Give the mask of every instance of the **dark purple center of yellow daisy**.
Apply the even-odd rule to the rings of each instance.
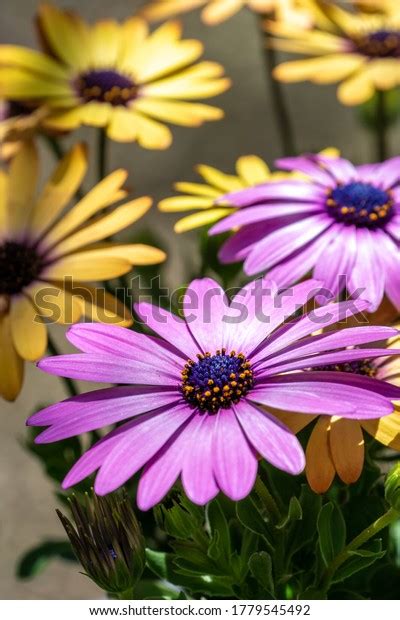
[[[182,382],[181,389],[185,399],[191,406],[210,413],[215,413],[221,408],[229,408],[233,403],[237,403],[252,388],[254,383],[253,374],[250,364],[244,355],[233,351],[228,353],[223,348],[212,355],[210,353],[198,354],[198,361],[188,360],[182,372]]]
[[[400,31],[383,29],[378,31],[364,35],[356,40],[356,46],[358,51],[363,54],[370,57],[386,58],[389,57],[400,58]]]
[[[39,276],[43,265],[42,259],[37,253],[35,249],[27,245],[18,243],[11,241],[7,241],[0,245],[0,295],[11,295],[19,293]]]
[[[336,371],[349,373],[361,375],[371,377],[375,377],[377,373],[377,369],[370,361],[366,360],[358,360],[354,361],[329,365],[318,367],[313,368],[314,371]]]
[[[78,95],[86,102],[96,101],[109,103],[114,106],[125,106],[130,101],[136,98],[138,93],[138,87],[130,78],[113,70],[92,70],[80,75],[74,84]]]
[[[384,226],[391,218],[393,214],[393,201],[389,192],[378,188],[368,183],[358,182],[352,182],[345,185],[338,186],[329,192],[326,202],[328,213],[337,221],[347,224],[355,225],[359,227],[376,228]]]

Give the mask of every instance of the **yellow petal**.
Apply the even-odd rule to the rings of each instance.
[[[84,304],[82,300],[79,296],[73,296],[61,283],[41,281],[27,288],[25,292],[29,295],[41,317],[46,318],[50,323],[71,324],[76,323],[80,319],[84,312]]]
[[[362,430],[359,422],[355,420],[350,420],[342,418],[332,418],[329,436],[332,459],[337,473],[343,482],[350,484],[358,480],[363,468],[364,460],[364,442]]]
[[[9,170],[8,183],[8,204],[7,208],[8,214],[8,222],[7,227],[8,233],[14,236],[23,235],[34,203],[38,173],[38,157],[36,149],[32,142],[26,142],[12,160]]]
[[[30,361],[35,361],[45,354],[47,346],[47,332],[46,327],[40,317],[38,311],[29,298],[24,295],[20,295],[13,298],[11,303],[10,316],[12,336],[15,348],[19,355],[24,359]]]
[[[210,166],[201,164],[196,166],[196,170],[208,184],[220,190],[223,194],[242,189],[245,187],[239,178],[232,175],[228,175]]]
[[[128,326],[132,324],[132,317],[130,309],[123,304],[118,299],[101,288],[91,286],[87,284],[78,283],[73,286],[69,285],[69,289],[75,298],[79,298],[82,302],[85,316],[89,321],[94,321],[109,324],[114,324],[124,326]]]
[[[350,106],[363,104],[374,95],[375,90],[373,82],[369,73],[367,70],[361,70],[340,84],[337,93],[339,101],[344,104]]]
[[[149,81],[153,81],[164,75],[179,71],[182,68],[192,63],[199,58],[203,51],[203,46],[201,42],[196,40],[179,40],[181,32],[181,26],[179,22],[172,21],[164,24],[151,34],[138,52],[133,69],[133,73],[136,79],[140,83],[144,83]]]
[[[68,78],[68,72],[66,68],[46,54],[35,50],[23,47],[11,45],[0,45],[0,65],[19,68],[38,73],[41,80],[45,76],[54,80],[62,80]]]
[[[216,0],[213,2],[209,2],[206,7],[202,12],[202,20],[208,25],[216,25],[228,19],[241,9],[243,7],[245,0]]]
[[[188,99],[200,96],[213,96],[207,92],[212,93],[214,89],[216,95],[230,87],[230,81],[226,79],[216,79],[223,75],[224,70],[220,64],[212,62],[204,61],[177,73],[176,75],[152,82],[141,87],[141,94],[149,97],[180,98]],[[196,94],[200,91],[200,95]]]
[[[160,202],[158,206],[161,211],[170,212],[178,212],[185,211],[193,209],[208,209],[214,205],[214,199],[200,196],[177,196],[165,199]]]
[[[108,247],[106,249],[107,256],[116,257],[127,260],[133,265],[150,265],[162,263],[166,258],[166,254],[162,250],[143,244],[116,244]]]
[[[67,153],[59,163],[54,172],[45,185],[34,207],[30,227],[33,233],[37,236],[43,233],[48,227],[57,217],[73,197],[80,186],[87,170],[87,148],[82,144],[77,144]]]
[[[306,80],[310,80],[316,83],[332,83],[340,80],[350,75],[365,64],[365,57],[355,54],[333,54],[326,56],[302,60],[291,61],[278,65],[274,71],[274,77],[279,80],[285,82],[296,82]]]
[[[58,241],[65,237],[94,215],[101,209],[115,201],[119,198],[119,191],[121,186],[125,181],[127,177],[127,172],[120,168],[109,175],[99,183],[82,198],[49,232],[46,236],[46,243],[53,245]]]
[[[152,204],[151,198],[147,197],[142,197],[119,207],[113,211],[101,217],[96,221],[68,237],[55,246],[54,250],[49,254],[51,259],[70,253],[75,250],[86,245],[93,243],[111,236],[130,225],[142,217],[150,208]]]
[[[96,22],[92,27],[90,31],[90,43],[92,66],[102,68],[116,66],[120,49],[120,28],[116,21],[109,19],[104,19]]]
[[[133,122],[137,132],[137,141],[142,147],[150,149],[166,149],[171,145],[172,139],[172,135],[168,127],[152,119],[146,117],[138,113],[133,113]]]
[[[112,106],[108,103],[98,102],[93,101],[86,104],[82,106],[80,110],[80,114],[81,122],[85,125],[97,127],[105,127],[109,121],[111,117],[112,110]]]
[[[49,78],[45,76],[36,75],[28,70],[17,68],[0,66],[0,98],[5,99],[39,99],[47,97],[67,97],[73,94],[72,88],[69,84],[67,80],[64,82]]]
[[[79,252],[62,258],[53,264],[44,269],[42,275],[45,280],[58,280],[63,282],[67,279],[72,279],[78,281],[99,281],[114,278],[130,271],[131,266],[127,259],[109,256],[103,249],[98,250],[91,250]]]
[[[50,4],[46,4],[39,7],[38,14],[39,26],[46,40],[46,42],[57,56],[68,66],[81,70],[85,69],[90,63],[90,57],[88,53],[89,47],[88,29],[84,22],[75,14],[60,9]]]
[[[62,131],[69,131],[78,128],[82,123],[82,117],[84,105],[78,105],[71,109],[64,110],[53,113],[43,120],[43,126],[50,129]],[[0,85],[0,91],[1,89],[1,83]]]
[[[201,196],[213,198],[217,198],[222,195],[220,191],[210,186],[203,184],[198,183],[182,182],[176,182],[174,185],[174,189],[180,192],[196,196]]]
[[[400,413],[396,410],[393,414],[374,420],[363,420],[361,423],[362,427],[379,442],[395,450],[400,451]]]
[[[244,185],[251,186],[266,182],[270,179],[270,170],[266,163],[260,158],[253,155],[243,156],[238,159],[236,165],[236,170]]]
[[[185,0],[184,4],[181,0],[156,0],[144,6],[144,7],[141,11],[141,15],[150,21],[162,21],[178,14],[188,12],[205,4],[208,0]]]
[[[293,433],[297,434],[302,430],[309,424],[318,416],[315,415],[301,414],[294,412],[278,411],[274,410],[274,415],[287,426],[288,426]]]
[[[138,55],[140,55],[143,45],[148,35],[148,27],[145,21],[139,17],[132,17],[124,22],[121,27],[121,32],[120,51],[117,65],[122,71],[129,72],[133,71],[137,64]]]
[[[228,208],[214,208],[206,211],[202,211],[192,214],[181,219],[175,224],[174,229],[176,233],[182,233],[205,225],[209,225],[232,213],[232,209]]]
[[[136,140],[138,132],[135,122],[135,117],[131,110],[118,105],[111,111],[110,122],[107,128],[107,134],[110,139],[120,142],[131,142]]]
[[[6,400],[13,401],[18,395],[22,386],[24,371],[24,366],[22,358],[18,354],[13,343],[11,332],[10,318],[8,314],[0,314],[0,393]]]
[[[220,120],[223,116],[223,111],[218,108],[202,104],[189,103],[185,102],[176,102],[144,97],[146,98],[138,99],[135,103],[135,109],[144,114],[159,120],[185,126],[199,126],[205,121]]]
[[[328,440],[330,425],[330,417],[326,416],[321,416],[314,427],[308,442],[306,450],[306,476],[312,490],[317,493],[323,493],[327,491],[332,484],[335,474],[335,470],[332,459]]]

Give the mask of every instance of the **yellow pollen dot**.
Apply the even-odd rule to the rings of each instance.
[[[226,392],[230,390],[230,387],[227,385],[226,384],[223,388],[223,391]]]
[[[211,395],[211,393],[208,389],[204,394],[205,397],[210,397]]]
[[[213,392],[216,393],[218,393],[220,390],[221,389],[217,386],[213,388]]]
[[[346,214],[349,212],[349,208],[347,207],[342,207],[340,210],[341,214],[345,215]]]

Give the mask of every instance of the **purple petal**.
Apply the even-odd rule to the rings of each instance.
[[[343,349],[349,346],[353,346],[370,343],[389,338],[398,334],[398,330],[388,327],[360,326],[326,333],[321,335],[313,336],[300,341],[297,341],[289,347],[280,351],[279,355],[275,355],[270,358],[270,362],[275,364],[301,358],[307,355],[333,351],[336,349]],[[382,350],[383,353],[390,354],[389,351]],[[268,346],[264,351],[268,353]]]
[[[292,157],[282,158],[275,161],[275,166],[281,169],[292,171],[290,170],[301,172],[311,177],[312,181],[320,184],[328,188],[332,188],[335,184],[331,176],[318,165],[318,163],[311,158],[306,156],[302,156],[298,157]]]
[[[388,397],[382,395],[386,390],[388,394],[395,392],[387,389],[382,385],[377,388],[376,383],[385,384],[376,380],[372,383],[368,381],[362,381],[365,377],[339,372],[310,371],[288,375],[278,376],[260,380],[254,393],[254,398],[257,402],[284,410],[294,410],[303,413],[337,415],[354,419],[365,419],[382,417],[393,412],[393,405]],[[316,398],[313,404],[313,394]],[[353,380],[354,376],[359,379]]]
[[[337,227],[334,223],[329,229],[311,242],[299,249],[283,262],[274,267],[268,271],[268,277],[277,282],[280,288],[288,287],[309,273],[320,260],[321,255],[329,245],[332,239],[335,239],[337,235]],[[324,282],[323,277],[320,282]],[[315,277],[315,269],[313,276]]]
[[[323,205],[319,204],[294,204],[285,202],[283,203],[271,203],[266,205],[246,208],[238,211],[226,217],[213,226],[209,234],[214,235],[229,231],[229,230],[251,224],[258,223],[268,220],[290,215],[310,215],[314,212],[323,211]]]
[[[178,479],[182,469],[183,457],[190,444],[187,430],[189,425],[174,435],[152,459],[147,464],[144,469],[139,482],[137,494],[137,504],[141,511],[147,511],[161,501]]]
[[[230,324],[223,319],[229,314],[229,302],[223,290],[217,282],[209,278],[204,278],[193,280],[187,289],[184,299],[184,312],[187,325],[194,339],[199,344],[198,351],[214,353],[218,349],[227,346],[230,339]]]
[[[282,330],[273,335],[253,357],[253,362],[257,362],[278,352],[292,343],[297,341],[302,338],[311,334],[319,329],[325,328],[338,322],[342,322],[353,315],[363,311],[369,307],[369,302],[361,300],[351,300],[349,301],[329,304],[320,308],[316,308],[298,320],[284,326]]]
[[[221,409],[217,416],[213,441],[213,464],[215,477],[218,485],[227,496],[236,501],[244,498],[250,493],[255,483],[257,472],[257,460],[253,451],[247,441],[232,409]]]
[[[143,416],[135,420],[131,428],[121,436],[119,441],[103,462],[97,475],[94,487],[97,494],[104,495],[117,489],[139,470],[159,451],[170,438],[194,413],[185,403],[171,408],[162,413]]]
[[[357,248],[356,241],[356,233],[353,227],[339,225],[334,228],[334,236],[332,242],[327,245],[316,261],[313,276],[322,280],[326,289],[331,292],[334,299],[345,287],[352,270],[355,261]]]
[[[377,185],[385,189],[389,189],[395,184],[399,182],[400,178],[400,156],[396,156],[387,160],[381,164],[377,165],[372,176],[371,181],[375,186]]]
[[[277,263],[285,259],[298,249],[307,244],[331,226],[333,222],[326,214],[321,214],[310,217],[303,218],[296,222],[269,235],[258,244],[254,248],[247,257],[244,264],[244,270],[247,275],[252,275],[270,268]]]
[[[161,390],[156,388],[136,387],[121,387],[101,390],[103,392],[113,392],[116,396],[95,400],[91,402],[83,402],[77,397],[51,406],[32,416],[28,424],[42,426],[53,425],[48,429],[42,432],[36,439],[37,443],[48,443],[74,436],[113,424],[157,409],[174,406],[180,401],[180,394],[175,390]]]
[[[385,233],[380,231],[379,240],[381,249],[380,258],[383,266],[385,279],[385,290],[387,295],[392,303],[399,312],[400,308],[400,255],[398,247],[395,244]]]
[[[176,371],[174,373],[160,369],[151,364],[147,364],[125,358],[110,355],[90,354],[71,354],[45,358],[38,363],[38,367],[50,374],[77,379],[106,383],[119,383],[152,385],[178,386],[180,379],[180,373]]]
[[[187,450],[183,461],[182,476],[182,483],[185,491],[190,500],[196,504],[203,505],[210,501],[218,494],[219,490],[214,478],[213,469],[213,436],[215,428],[216,416],[208,415],[196,415],[185,430],[190,437]]]
[[[185,359],[195,357],[199,351],[197,343],[193,339],[185,321],[176,315],[160,307],[145,302],[141,302],[135,305],[135,310],[149,328],[168,342],[173,344],[183,355]]]
[[[261,454],[266,460],[276,467],[293,475],[299,474],[304,469],[305,463],[304,453],[300,443],[292,432],[283,424],[267,412],[263,412],[246,400],[242,399],[235,407],[235,412],[244,431],[249,441],[253,446],[257,452]]]
[[[269,376],[300,369],[316,367],[354,361],[362,359],[371,359],[381,357],[383,349],[368,349],[355,349],[336,351],[332,353],[313,355],[284,363],[279,363],[275,365],[275,361],[273,357],[261,362],[257,369],[259,376]],[[392,350],[394,354],[398,354],[398,351]]]
[[[286,200],[311,201],[309,202],[319,201],[325,196],[325,192],[319,187],[305,181],[287,180],[271,183],[271,182],[224,195],[218,199],[218,203],[228,203],[234,206],[241,207],[247,207],[256,203],[279,199]]]
[[[348,183],[352,181],[357,179],[358,175],[356,169],[351,162],[345,159],[341,158],[332,158],[320,155],[314,156],[315,160],[322,164],[325,169],[329,172],[338,183]]]
[[[357,253],[354,266],[350,276],[348,287],[350,294],[361,290],[361,296],[370,302],[370,312],[376,311],[383,299],[385,283],[380,257],[381,248],[379,244],[380,236],[375,234],[376,231],[372,231],[365,229],[357,229],[356,235],[357,249]]]
[[[67,333],[67,338],[73,345],[84,353],[95,354],[109,354],[157,366],[172,373],[179,372],[183,366],[182,358],[177,356],[173,351],[164,347],[161,340],[144,335],[122,327],[95,323],[84,323],[72,326]]]

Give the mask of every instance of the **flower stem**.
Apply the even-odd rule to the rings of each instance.
[[[98,183],[106,176],[107,160],[107,137],[105,128],[101,127],[98,133],[98,154],[97,152],[98,160]]]
[[[79,392],[73,380],[69,378],[65,377],[60,377],[64,383],[69,396],[75,396],[79,394]],[[53,340],[48,333],[48,350],[50,354],[55,356],[60,354]]]
[[[387,102],[386,92],[382,90],[377,90],[376,111],[376,159],[381,162],[388,158],[388,137],[387,133],[388,125]]]
[[[339,567],[351,557],[351,552],[357,550],[380,531],[390,525],[391,523],[400,518],[400,512],[393,508],[390,508],[387,512],[366,528],[349,543],[332,561],[327,567],[321,581],[321,589],[324,593],[328,589],[332,579]]]
[[[266,33],[263,28],[263,24],[265,16],[261,15],[260,22],[262,37],[264,48],[264,59],[268,80],[268,86],[272,101],[272,105],[277,123],[277,126],[280,138],[282,152],[284,156],[294,155],[296,152],[293,128],[287,104],[282,85],[279,81],[274,78],[273,71],[277,64],[277,59],[276,50],[272,47],[271,38],[268,32]]]

